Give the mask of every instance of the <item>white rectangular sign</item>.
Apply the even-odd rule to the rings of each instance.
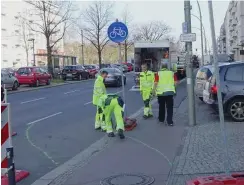
[[[180,41],[183,42],[192,42],[196,41],[196,34],[194,33],[189,33],[187,34],[181,34],[180,37]]]

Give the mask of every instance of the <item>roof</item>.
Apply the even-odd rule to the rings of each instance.
[[[170,46],[170,42],[167,40],[159,40],[157,41],[143,41],[135,42],[134,44],[134,48],[169,48]]]

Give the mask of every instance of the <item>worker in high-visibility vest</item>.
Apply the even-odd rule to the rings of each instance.
[[[159,108],[159,113],[158,118],[160,123],[163,123],[165,120],[165,107],[167,107],[167,122],[169,126],[173,126],[173,107],[174,103],[173,98],[175,96],[176,92],[176,85],[177,81],[175,80],[175,76],[173,71],[169,70],[167,67],[167,63],[163,63],[160,71],[158,71],[157,78],[158,78],[155,82],[154,90],[158,98]]]
[[[140,79],[139,77],[140,83],[140,90],[144,104],[144,113],[143,118],[145,119],[149,118],[153,116],[151,104],[152,92],[154,85],[154,73],[151,71],[149,71],[146,64],[142,64],[142,72],[140,74]]]
[[[107,77],[108,73],[107,71],[101,71],[101,74],[98,75],[96,81],[95,79],[93,94],[93,106],[94,104],[97,108],[97,110],[95,118],[95,129],[98,130],[106,131],[106,125],[104,121],[103,120],[104,115],[103,114],[103,108],[98,105],[99,99],[102,97],[100,96],[106,95],[106,89],[104,83],[104,79]]]
[[[125,138],[124,133],[124,118],[123,120],[124,112],[124,102],[121,97],[115,94],[111,94],[105,95],[105,94],[100,97],[98,105],[104,110],[104,116],[105,114],[104,120],[106,124],[106,130],[109,138],[110,137],[114,137],[113,127],[111,119],[112,119],[112,114],[113,112],[115,117],[116,123],[116,129],[121,140]]]

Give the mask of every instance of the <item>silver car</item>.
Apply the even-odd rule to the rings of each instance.
[[[2,70],[1,73],[1,85],[5,85],[5,88],[9,89],[10,87],[13,90],[17,90],[19,86],[19,84],[18,79],[14,76],[12,75],[14,74],[9,73],[4,70]]]
[[[202,102],[203,100],[203,93],[204,87],[206,83],[209,79],[212,76],[213,72],[214,69],[212,65],[205,65],[207,66],[202,66],[198,71],[196,76],[195,85],[195,94]]]

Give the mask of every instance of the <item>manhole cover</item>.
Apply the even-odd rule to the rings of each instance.
[[[154,181],[154,179],[155,178],[140,174],[118,174],[120,175],[115,175],[101,180],[100,184],[103,185],[151,185]]]

